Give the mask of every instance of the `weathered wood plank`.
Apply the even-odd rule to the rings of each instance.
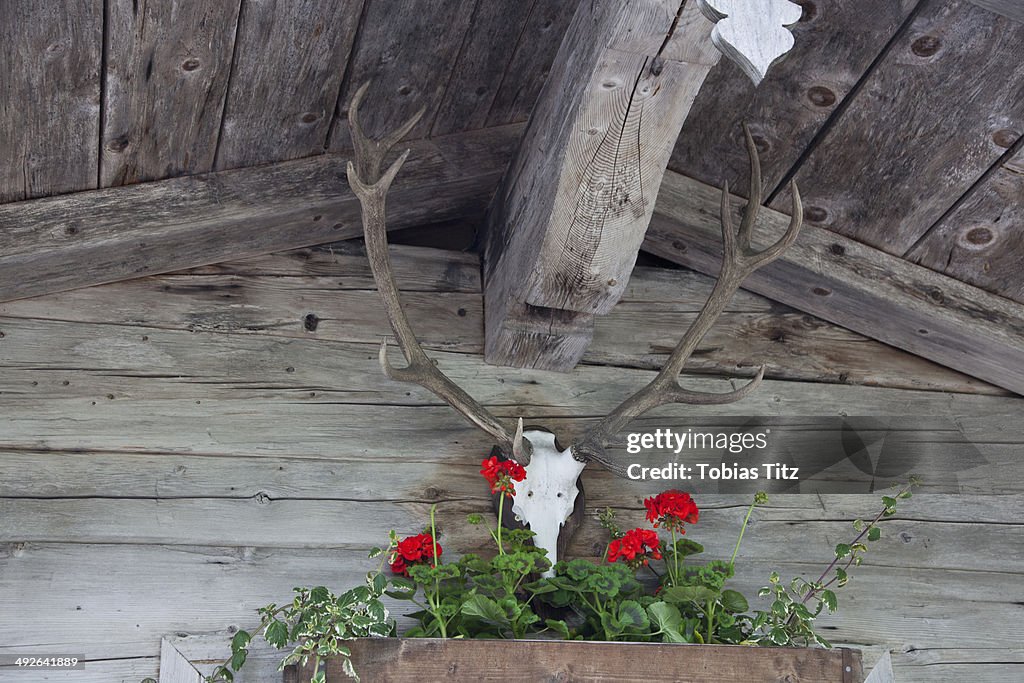
[[[1024,22],[1024,6],[1016,0],[968,0],[974,4],[989,10],[1020,22]]]
[[[170,3],[115,0],[107,4],[104,128],[100,161],[100,187],[109,187],[212,171],[232,60],[239,3],[192,0]]]
[[[536,6],[538,0],[521,0],[513,3],[477,2],[457,60],[453,68],[431,128],[431,135],[443,135],[487,127],[487,114],[491,109],[525,26]]]
[[[994,142],[993,135],[1005,129],[1024,130],[1024,72],[1019,67],[1019,55],[1024,53],[1024,25],[960,0],[925,5],[867,78],[855,99],[796,171],[808,222],[842,234],[891,254],[903,255],[1005,151]],[[782,210],[788,203],[788,198],[777,196],[771,205]]]
[[[565,35],[566,31],[581,0],[534,0],[529,17],[515,46],[495,97],[487,114],[487,126],[503,125],[527,120],[552,67],[552,63]]]
[[[776,262],[756,272],[744,283],[746,288],[894,346],[1018,393],[1024,393],[1024,310],[1020,305],[826,230],[805,225],[797,242]],[[713,275],[720,268],[719,190],[678,174],[668,173],[660,191],[658,210],[645,240],[645,249],[673,261]],[[788,223],[788,216],[763,208],[755,231],[757,244],[766,244],[780,237]]]
[[[741,648],[717,645],[697,647],[648,643],[607,643],[546,641],[520,642],[497,640],[488,641],[445,639],[359,639],[351,643],[352,661],[357,672],[370,678],[405,683],[417,683],[423,680],[449,680],[457,683],[480,682],[498,683],[512,679],[527,680],[558,680],[603,682],[629,680],[642,680],[663,683],[704,683],[710,681],[728,682],[746,680],[794,680],[809,683],[862,683],[860,654],[846,651],[804,648],[797,649]],[[310,662],[304,667],[292,667],[285,672],[284,683],[302,683],[311,680],[315,664]],[[328,678],[340,680],[344,675],[340,658],[330,658],[324,665]],[[844,664],[856,669],[856,674],[844,675]]]
[[[0,160],[0,203],[96,188],[101,100],[100,81],[104,4],[102,0],[64,0],[57,2],[40,3],[33,0],[12,0],[4,3],[0,39],[3,67],[0,71]]]
[[[237,45],[216,162],[218,170],[293,159],[322,153],[362,10],[363,0],[336,2],[329,0],[303,0],[299,2],[243,2],[238,28]]]
[[[366,261],[353,246],[345,246],[350,254],[310,250],[207,267],[188,274],[157,276],[0,304],[0,330],[6,334],[4,369],[38,367],[41,357],[60,367],[93,366],[97,353],[112,358],[113,368],[122,368],[118,352],[152,364],[148,372],[172,368],[185,383],[221,373],[223,355],[232,351],[248,363],[233,363],[233,382],[219,386],[226,392],[267,385],[265,375],[252,375],[249,367],[261,373],[276,367],[277,345],[261,340],[234,341],[195,333],[210,332],[373,344],[392,333],[375,291]],[[688,365],[688,372],[742,375],[763,362],[769,378],[1000,395],[1006,391],[746,292],[740,294],[702,343]],[[698,312],[712,285],[711,279],[693,272],[638,268],[622,302],[596,325],[596,339],[583,357],[586,363],[658,369]],[[426,348],[468,353],[482,351],[483,304],[479,291],[479,274],[474,256],[394,248],[392,254],[413,326]],[[373,381],[367,390],[377,390],[378,370],[368,359],[369,349],[302,344],[289,350],[301,359],[285,379],[276,373],[275,386],[312,389],[330,384],[325,379],[347,367],[361,367]],[[181,392],[182,385],[132,388],[108,373],[103,388],[76,383],[74,393]],[[38,371],[7,376],[9,386],[40,380]],[[357,366],[305,361],[328,354]],[[72,395],[55,385],[55,399]],[[101,325],[66,325],[68,321]],[[499,375],[514,384],[514,376]],[[167,334],[172,329],[189,334]]]
[[[71,195],[51,199],[13,203],[0,208],[0,300],[9,300],[340,239],[360,234],[359,202],[346,190],[343,156],[325,155],[310,159]],[[418,142],[391,194],[389,222],[393,229],[480,212],[491,194],[518,138],[517,126]]]
[[[607,314],[623,294],[654,205],[658,186],[680,127],[707,73],[720,56],[711,43],[712,25],[692,3],[685,6],[678,17],[679,5],[652,0],[631,4],[615,1],[580,4],[516,155],[488,212],[485,252],[485,278],[488,307],[485,355],[489,363],[566,370],[577,364],[589,340],[594,315]],[[563,341],[553,328],[544,336],[544,323],[552,318],[569,325]],[[532,317],[541,321],[532,328],[528,325]]]
[[[43,680],[58,683],[137,683],[148,678],[157,679],[160,661],[157,656],[87,661],[82,669],[67,670],[53,669],[43,671],[21,667],[0,667],[0,673],[5,683],[38,683]]]
[[[25,615],[18,623],[0,622],[0,652],[15,650],[24,643],[36,643],[67,651],[73,649],[93,659],[132,656],[155,657],[162,635],[179,632],[212,634],[204,658],[215,658],[214,638],[222,638],[224,656],[229,655],[229,626],[251,628],[256,622],[255,608],[285,599],[296,584],[342,588],[361,582],[369,563],[364,552],[338,550],[97,545],[75,544],[0,545],[0,568],[17,591],[0,591],[0,607]],[[1020,648],[1012,629],[986,630],[993,623],[1017,623],[1020,609],[1007,603],[1019,597],[1019,574],[1007,573],[942,571],[864,565],[840,595],[841,613],[821,620],[830,639],[840,644],[875,643],[899,653],[912,648],[923,652],[895,656],[899,671],[921,670],[916,680],[935,681],[924,673],[940,669],[942,662],[1003,663],[1003,679],[985,677],[985,666],[976,666],[981,680],[1005,680],[1014,660],[998,658]],[[777,548],[772,558],[742,563],[732,586],[751,593],[764,583],[770,566],[787,576],[820,572],[820,565],[788,562]],[[393,604],[396,614],[408,612],[408,604]],[[731,553],[731,543],[722,538],[723,552]],[[915,605],[905,610],[894,611],[893,605]],[[115,604],[111,586],[117,587]],[[902,580],[892,581],[896,571]]]
[[[853,4],[842,0],[820,0],[803,4],[804,16],[791,28],[796,41],[792,51],[770,69],[764,81],[755,89],[731,60],[721,60],[710,73],[693,106],[675,146],[668,168],[719,187],[726,180],[743,195],[748,185],[749,164],[740,124],[749,124],[760,153],[763,177],[769,190],[778,187],[807,146],[841,104],[919,0],[864,0]]]
[[[1020,254],[1024,252],[1024,185],[1024,151],[1021,151],[999,168],[956,208],[931,229],[906,255],[909,260],[1001,296],[1024,303],[1024,271],[1020,266]],[[1006,128],[999,142],[1010,146],[1019,134]]]
[[[352,97],[362,84],[372,80],[374,84],[367,92],[362,102],[361,120],[368,136],[375,138],[394,130],[423,106],[426,110],[425,115],[409,134],[407,139],[418,139],[428,135],[436,112],[441,103],[449,76],[456,63],[476,2],[452,2],[448,0],[363,0],[366,4],[332,124],[329,146],[331,151],[347,153],[352,149],[347,116]]]
[[[249,499],[100,499],[94,498],[0,499],[3,525],[0,529],[0,543],[58,543],[71,539],[79,543],[225,546],[230,545],[284,548],[339,548],[358,550],[381,544],[392,528],[405,535],[419,532],[435,504],[439,520],[463,520],[467,514],[489,510],[487,491],[483,485],[477,499],[425,502],[403,501],[272,499],[264,493]],[[873,545],[867,564],[981,572],[1020,569],[1024,564],[1024,549],[1007,547],[1006,539],[1024,531],[1023,524],[1008,521],[995,524],[902,519],[886,522],[884,538]],[[779,558],[779,548],[799,547],[807,554],[798,559],[809,562],[820,556],[826,565],[836,541],[850,536],[852,518],[832,519],[824,497],[821,508],[760,510],[753,535],[744,538],[744,557],[750,559]],[[700,537],[718,542],[716,554],[729,553],[745,510],[738,507],[714,512],[705,509],[699,524]],[[609,537],[596,518],[605,503],[590,496],[590,511],[570,545],[570,556],[601,556]],[[485,527],[455,523],[447,526],[443,543],[461,552],[487,552],[493,543]],[[617,519],[622,529],[644,525],[644,509],[621,510]],[[859,495],[864,516],[880,507],[877,496]],[[386,462],[379,462],[383,471],[389,469]],[[396,461],[393,472],[402,466]]]

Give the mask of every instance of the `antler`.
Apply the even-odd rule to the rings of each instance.
[[[391,148],[408,133],[424,113],[423,108],[397,130],[378,141],[372,140],[365,135],[358,117],[358,108],[369,85],[368,81],[357,90],[349,109],[349,121],[355,153],[355,163],[347,163],[347,175],[350,186],[360,202],[366,247],[372,272],[392,328],[408,364],[406,368],[394,368],[387,359],[387,338],[382,341],[378,359],[384,372],[391,379],[419,384],[439,397],[497,440],[503,450],[524,466],[529,463],[532,447],[522,434],[523,424],[520,418],[515,436],[510,435],[500,421],[439,370],[425,353],[415,336],[401,303],[389,256],[386,229],[386,194],[409,153],[408,149],[381,175],[380,170],[384,158]]]
[[[792,218],[785,235],[774,244],[759,252],[751,247],[751,236],[761,201],[761,173],[757,150],[749,129],[743,125],[751,167],[749,199],[738,231],[734,232],[731,215],[729,188],[727,183],[723,185],[721,208],[723,244],[723,263],[717,280],[709,297],[692,326],[686,332],[654,380],[622,403],[572,446],[574,457],[583,460],[593,460],[616,473],[625,476],[625,468],[609,459],[604,451],[611,439],[634,419],[652,408],[669,403],[682,403],[704,405],[718,405],[738,401],[753,392],[763,380],[765,366],[761,366],[753,380],[738,390],[720,394],[695,392],[682,388],[678,383],[678,376],[694,350],[719,317],[741,283],[755,270],[779,257],[796,239],[802,224],[802,205],[795,181],[790,183],[792,198]]]

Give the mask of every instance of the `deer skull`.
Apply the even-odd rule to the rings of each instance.
[[[535,534],[534,545],[548,551],[548,558],[553,566],[558,560],[558,541],[562,528],[574,510],[579,491],[577,484],[580,475],[586,464],[573,456],[572,449],[559,450],[556,445],[554,435],[548,431],[530,430],[522,434],[533,446],[529,464],[525,466],[527,474],[526,479],[517,485],[517,493],[512,508],[517,520],[528,526]],[[553,575],[553,570],[549,570],[546,575]]]

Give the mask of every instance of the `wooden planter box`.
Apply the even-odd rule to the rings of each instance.
[[[692,683],[863,683],[861,652],[849,649],[771,648],[715,645],[711,646],[644,643],[577,642],[534,640],[385,639],[360,639],[351,643],[352,662],[364,683],[420,683],[436,681],[471,683],[517,681],[587,682],[591,681]],[[304,668],[286,667],[283,683],[308,683],[313,670],[311,662]],[[327,661],[327,683],[341,683],[348,681],[338,660]]]

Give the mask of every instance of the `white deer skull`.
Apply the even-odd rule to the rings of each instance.
[[[526,469],[527,475],[525,480],[517,485],[517,492],[512,509],[517,519],[527,526],[535,534],[534,541],[535,546],[547,550],[552,567],[558,560],[557,553],[559,536],[562,528],[573,511],[579,491],[577,481],[587,462],[575,460],[571,448],[558,451],[553,433],[537,430],[529,430],[522,435],[532,444],[533,452]],[[550,576],[554,574],[553,568],[544,574]]]

